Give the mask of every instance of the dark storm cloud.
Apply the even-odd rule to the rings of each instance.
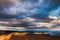
[[[14,4],[13,1],[14,0],[0,0],[0,19],[8,19],[15,18],[15,16],[13,15],[6,14],[6,11],[5,13],[4,8],[8,8],[7,9]],[[8,13],[9,13],[9,12],[8,11]]]
[[[60,1],[59,0],[0,0],[0,7],[3,7],[0,10],[2,10],[0,12],[3,11],[3,14],[10,15],[10,16],[13,15],[12,18],[13,18],[14,15],[17,15],[16,18],[21,18],[23,15],[24,17],[32,17],[32,18],[42,19],[48,17],[49,15],[48,12],[58,7],[57,6],[59,6]],[[22,16],[21,15],[22,14]],[[12,5],[13,5],[13,6]],[[12,6],[12,7],[11,7]],[[3,10],[4,10],[4,11]],[[3,16],[2,16],[3,17]],[[21,16],[21,17],[20,16]]]
[[[10,2],[13,0],[9,1],[11,0],[0,0],[0,7],[7,7],[12,5],[14,3]]]
[[[20,0],[22,1],[26,1],[37,2],[39,0]]]
[[[9,15],[4,13],[0,13],[0,19],[10,19],[15,18],[15,16]]]

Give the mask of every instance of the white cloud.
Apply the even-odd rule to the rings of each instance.
[[[59,13],[60,15],[60,7],[58,7],[58,8],[49,12],[50,13],[49,18],[55,19],[59,19],[60,17]]]
[[[25,31],[27,29],[23,27],[12,27],[4,26],[0,26],[0,30],[8,31],[6,30],[13,31]]]
[[[36,21],[36,19],[28,17],[25,17],[25,18],[21,20],[28,22],[32,22]]]

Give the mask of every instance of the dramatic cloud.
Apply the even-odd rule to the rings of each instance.
[[[55,9],[49,12],[50,15],[49,16],[50,18],[55,19],[60,19],[60,6],[58,7],[56,8],[58,9]]]
[[[2,6],[3,7],[3,10],[0,12],[5,13],[10,15],[21,15],[21,14],[24,14],[25,16],[31,16],[32,14],[35,15],[36,13],[41,13],[39,14],[40,16],[39,17],[42,15],[43,17],[46,14],[46,15],[49,15],[47,14],[47,10],[45,11],[46,8],[49,7],[49,3],[50,3],[50,1],[48,1],[47,2],[43,0],[5,0],[5,1],[3,1],[3,0],[1,1],[2,3],[0,3],[1,5],[4,5]],[[9,2],[5,4],[3,2]],[[44,15],[42,15],[43,13]],[[8,6],[9,5],[9,6]],[[37,14],[38,15],[38,14]],[[41,14],[41,15],[40,14]],[[18,17],[19,17],[19,16]],[[42,17],[41,18],[42,18]]]
[[[42,19],[48,17],[49,13],[47,13],[58,6],[60,6],[58,4],[60,1],[58,2],[55,0],[52,1],[52,0],[0,0],[0,7],[2,8],[0,9],[0,13],[3,13],[3,14],[8,14],[8,15],[18,15],[15,18],[21,18],[23,15],[25,19],[25,17],[32,17],[32,18]],[[55,1],[56,1],[56,4]],[[20,16],[21,16],[21,17]]]
[[[25,30],[31,28],[35,28],[46,29],[50,29],[49,32],[51,30],[52,31],[59,28],[60,30],[60,21],[59,19],[58,24],[54,19],[54,22],[51,21],[50,23],[50,18],[53,18],[51,17],[56,18],[60,18],[60,0],[0,0],[0,19],[8,19],[5,21],[9,21],[8,22],[8,24],[1,23],[5,25],[5,27],[2,25],[0,29],[3,30],[3,29],[6,30],[11,30],[20,31],[20,27],[19,29],[20,26],[22,30],[23,28]],[[7,20],[9,19],[10,21]],[[10,20],[10,19],[11,19],[12,20]],[[1,20],[1,22],[2,22],[2,21]],[[3,26],[3,27],[2,28],[2,26]],[[7,27],[6,28],[6,26],[7,26]]]

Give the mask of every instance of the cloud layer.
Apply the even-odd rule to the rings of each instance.
[[[56,0],[54,0],[52,1],[52,0],[5,0],[5,1],[4,0],[0,0],[0,4],[2,9],[0,9],[1,11],[0,11],[1,13],[7,14],[11,16],[12,15],[15,16],[16,15],[17,16],[16,18],[21,18],[20,16],[24,16],[24,17],[32,17],[32,18],[42,19],[48,17],[49,14],[48,12],[57,7],[59,2],[58,3],[56,2],[55,4],[54,1],[56,1]],[[52,3],[53,2],[53,3]]]

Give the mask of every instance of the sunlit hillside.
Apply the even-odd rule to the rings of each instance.
[[[33,34],[21,33],[17,32],[9,33],[4,33],[4,32],[2,33],[4,34],[0,33],[0,40],[60,40],[60,37],[58,36],[53,36],[46,34],[40,34],[42,33],[38,34]]]

